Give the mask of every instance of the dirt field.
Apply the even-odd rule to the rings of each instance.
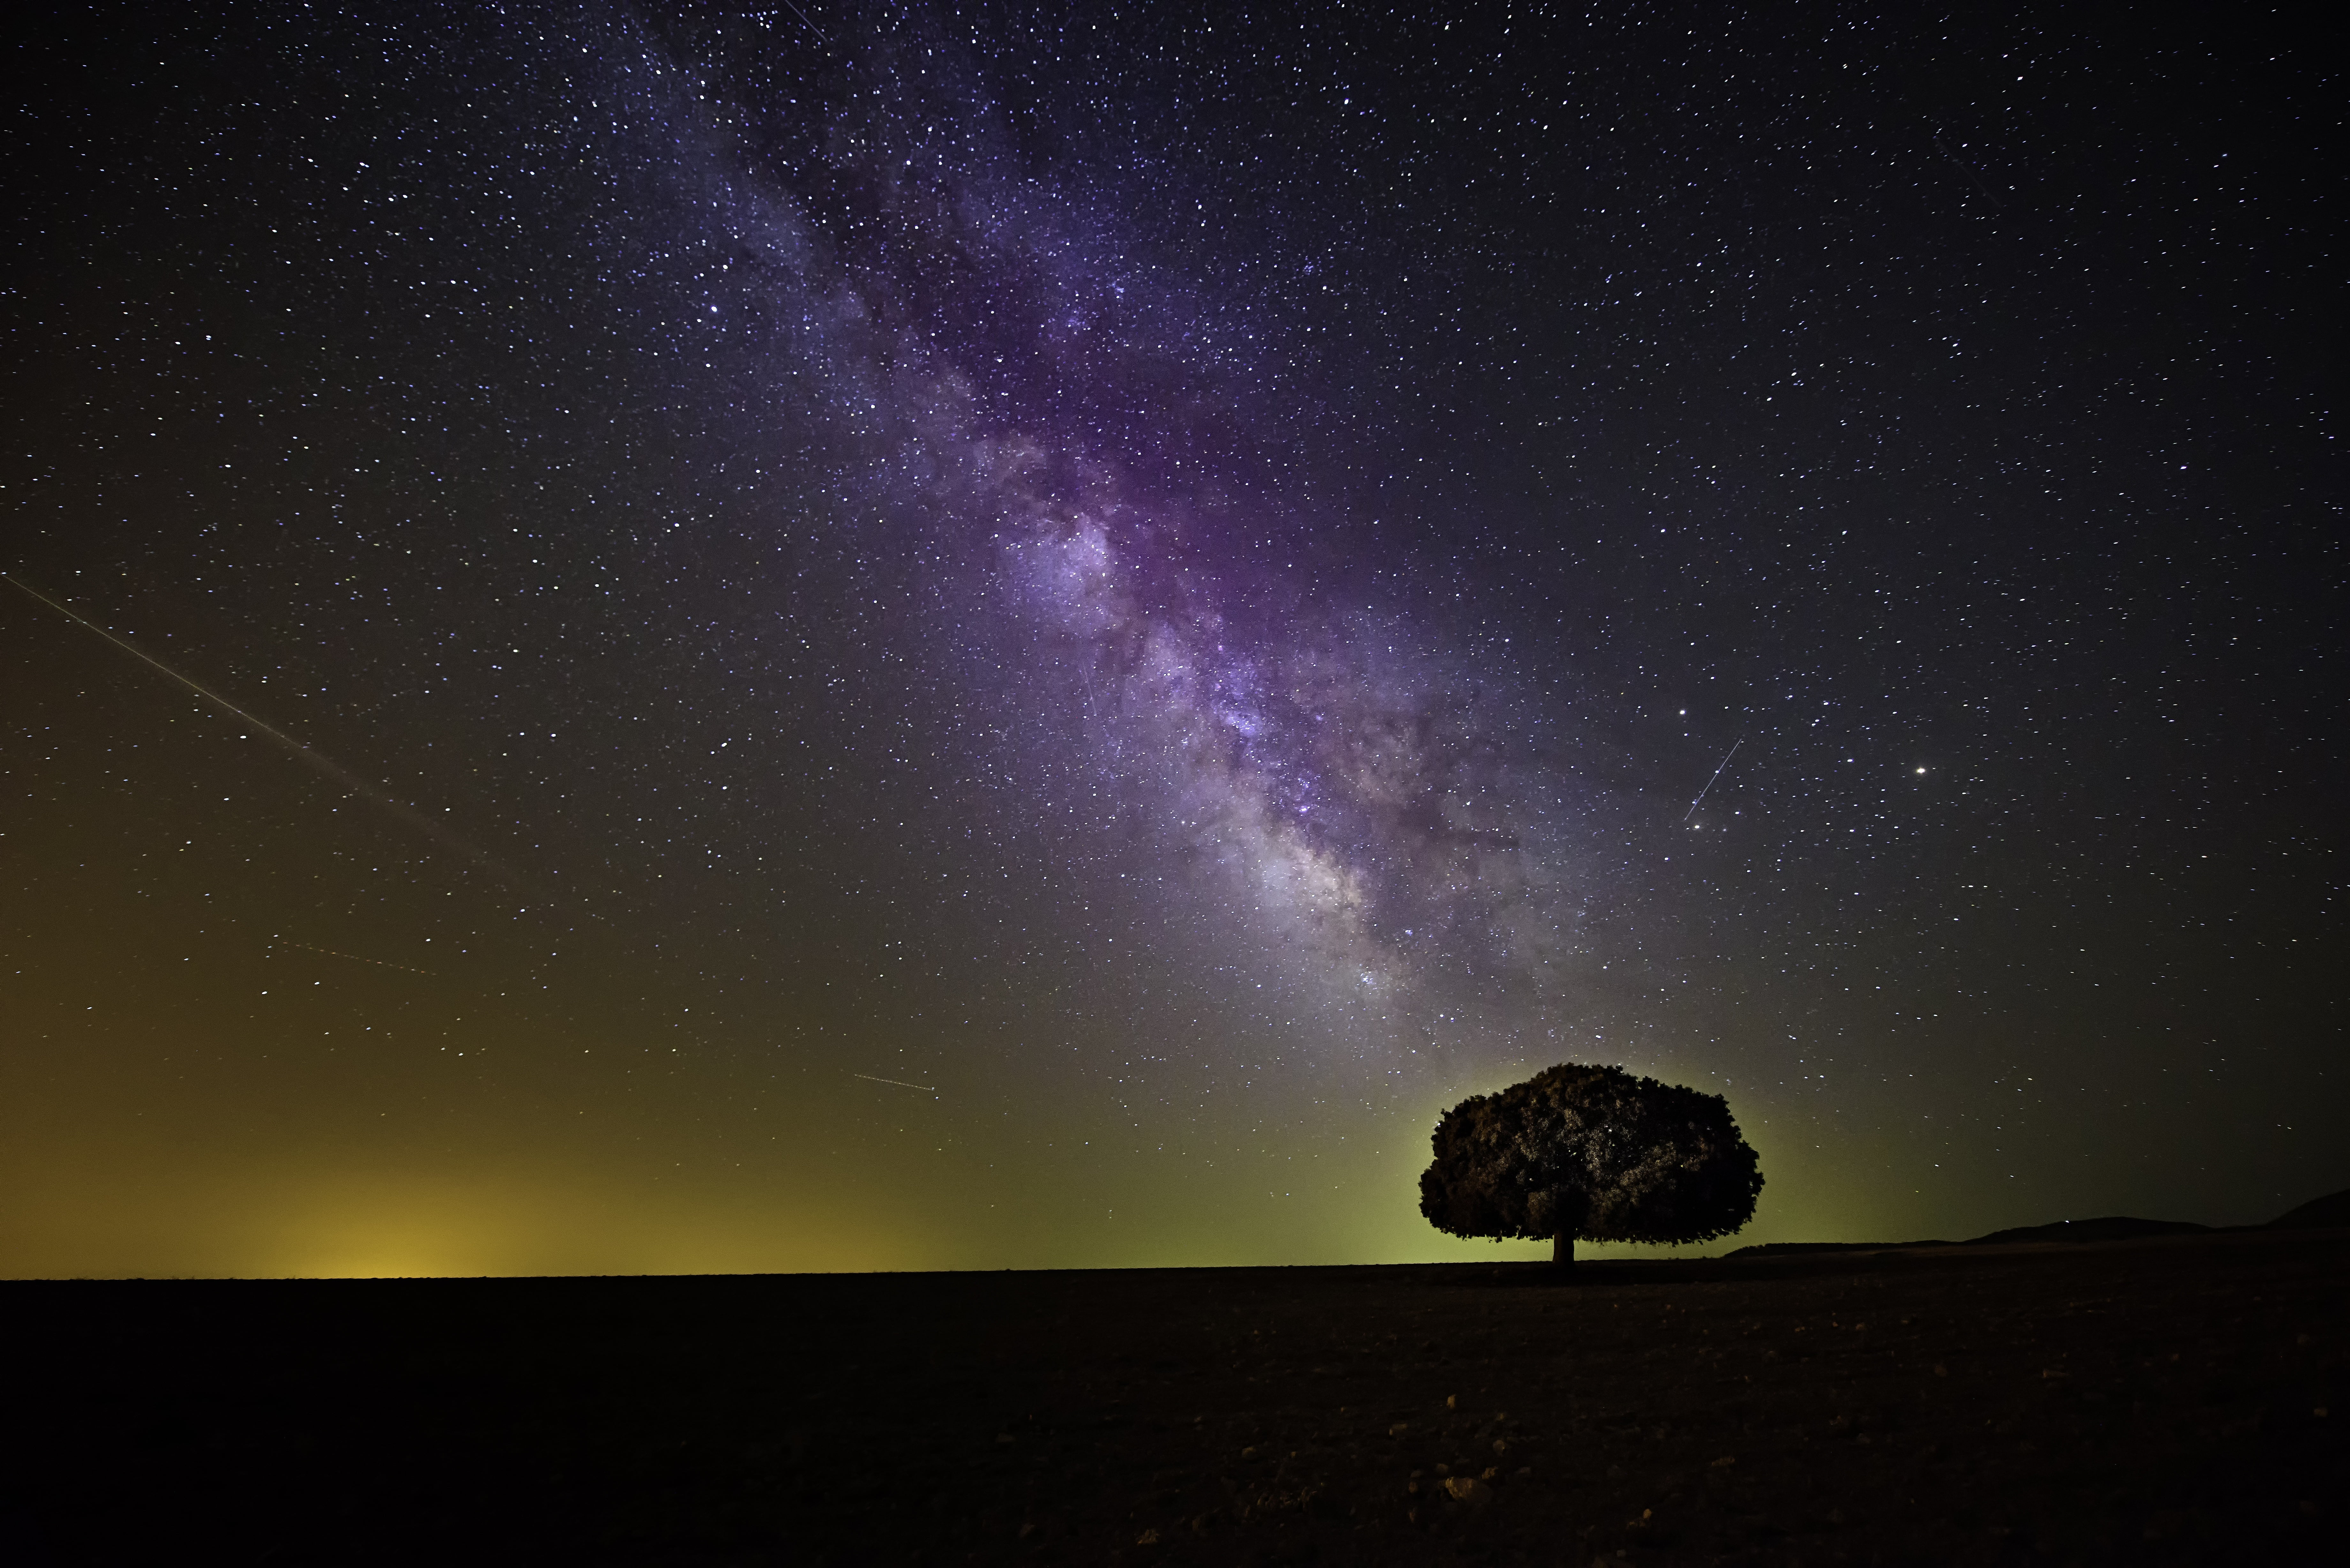
[[[2328,1563],[2350,1488],[2350,1232],[2235,1233],[2153,1241],[1589,1266],[1565,1289],[1538,1265],[823,1277],[376,1282],[0,1283],[12,1366],[0,1552],[9,1563],[167,1561],[200,1544],[245,1562],[1362,1563]]]

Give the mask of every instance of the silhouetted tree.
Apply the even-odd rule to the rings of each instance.
[[[1437,1229],[1462,1237],[1552,1239],[1558,1265],[1572,1268],[1574,1240],[1687,1243],[1731,1233],[1751,1220],[1762,1182],[1757,1155],[1740,1134],[1724,1097],[1630,1075],[1619,1068],[1562,1064],[1496,1094],[1470,1097],[1444,1115],[1433,1133],[1434,1161],[1421,1179],[1421,1212]]]

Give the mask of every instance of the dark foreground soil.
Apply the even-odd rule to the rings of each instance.
[[[1538,1265],[813,1277],[334,1282],[0,1283],[9,1366],[0,1559],[21,1562],[1000,1563],[2339,1563],[2350,1482],[2350,1231],[2228,1234],[2141,1242],[1594,1265],[1563,1289]]]

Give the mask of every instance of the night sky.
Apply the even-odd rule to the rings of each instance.
[[[0,1272],[15,1275],[607,1272],[1319,1262],[1548,1254],[1440,1237],[1416,1208],[1438,1113],[1559,1060],[1607,1063],[1727,1095],[1769,1180],[1746,1241],[1939,1237],[2101,1213],[2251,1223],[2350,1182],[2350,1069],[2341,1062],[2340,88],[2318,41],[2251,6],[2189,21],[2042,6],[1944,21],[1915,7],[871,7],[112,6],[18,34],[7,126],[0,584]]]

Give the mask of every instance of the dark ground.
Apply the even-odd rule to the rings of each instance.
[[[921,1275],[336,1282],[17,1282],[0,1285],[11,1367],[0,1556],[31,1562],[495,1560],[580,1563],[2333,1563],[2349,1482],[2350,1231],[2230,1232],[2132,1242],[1586,1265],[1575,1287],[1550,1286],[1542,1265]],[[1483,1478],[1468,1503],[1444,1493],[1446,1474]]]

